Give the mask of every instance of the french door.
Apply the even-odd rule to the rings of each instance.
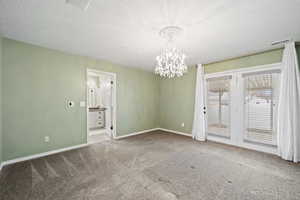
[[[263,66],[255,67],[239,70],[210,74],[205,75],[206,101],[207,110],[206,115],[206,132],[208,140],[210,140],[248,148],[271,153],[276,153],[277,145],[277,141],[276,126],[280,79],[280,64],[272,64]]]

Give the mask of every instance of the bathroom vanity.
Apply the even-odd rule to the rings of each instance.
[[[89,108],[89,129],[98,129],[105,128],[105,112],[106,108],[102,108],[99,107],[95,108]]]

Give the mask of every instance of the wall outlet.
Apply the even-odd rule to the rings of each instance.
[[[186,125],[183,123],[181,123],[181,127],[184,127]]]
[[[44,142],[46,142],[46,143],[50,142],[50,137],[49,136],[45,136],[44,138]]]

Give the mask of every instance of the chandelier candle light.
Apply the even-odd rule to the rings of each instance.
[[[185,57],[186,57],[181,51],[176,48],[174,44],[174,40],[175,36],[178,36],[182,31],[183,30],[179,27],[175,26],[168,26],[164,28],[159,32],[159,33],[161,37],[162,37],[167,40],[166,48],[162,50],[161,55],[157,56],[156,59],[157,63],[155,69],[155,73],[161,75],[159,76],[165,77],[172,78],[176,76],[178,77],[183,76],[183,74],[187,72],[187,67],[185,63]]]

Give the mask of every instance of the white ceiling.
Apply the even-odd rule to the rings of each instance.
[[[187,54],[187,64],[208,63],[279,47],[270,46],[272,41],[290,38],[300,41],[300,0],[92,0],[89,7],[86,11],[65,3],[65,0],[0,0],[0,33],[6,37],[72,53],[89,56],[128,66],[133,66],[148,70],[153,70],[155,63],[155,58],[159,53],[164,44],[158,33],[161,28],[168,25],[176,25],[184,28],[184,34],[177,40],[177,46]]]

